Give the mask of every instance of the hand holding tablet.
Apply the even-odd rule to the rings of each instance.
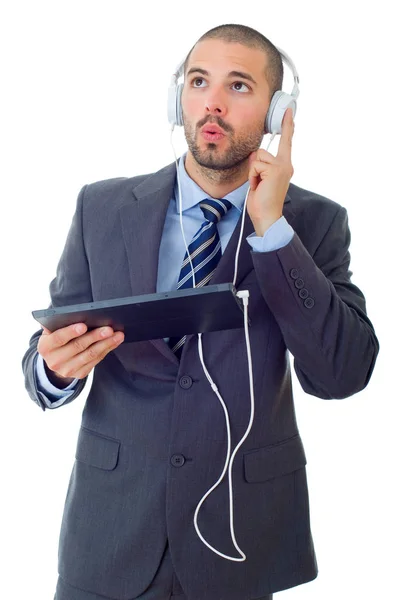
[[[85,323],[78,323],[55,330],[52,334],[45,326],[39,339],[37,350],[44,360],[47,374],[51,382],[58,387],[65,387],[76,378],[81,379],[87,376],[90,372],[108,353],[116,348],[124,339],[124,332],[115,333],[111,327],[99,327],[88,332]]]

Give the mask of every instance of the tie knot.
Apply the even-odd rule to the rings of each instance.
[[[232,206],[231,202],[225,199],[221,199],[215,200],[207,198],[199,204],[201,208],[206,219],[214,223],[218,223],[220,220],[228,211]]]

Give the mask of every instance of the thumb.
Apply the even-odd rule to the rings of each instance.
[[[42,325],[43,332],[47,335],[52,333],[51,331]]]

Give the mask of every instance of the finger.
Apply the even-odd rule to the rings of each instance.
[[[248,165],[249,169],[249,173],[248,177],[250,190],[253,191],[257,188],[258,184],[260,181],[259,173],[252,169],[252,165],[257,161],[264,164],[271,164],[276,162],[276,158],[271,154],[265,150],[260,147],[257,151],[253,151],[249,156],[249,161]]]
[[[249,177],[249,186],[251,191],[252,191],[256,190],[258,185],[259,179],[258,177]]]
[[[124,335],[122,332],[118,332],[121,337],[117,341],[115,338],[117,334],[109,340],[110,344],[106,349],[100,356],[86,364],[82,369],[77,371],[76,377],[80,378],[84,377],[100,362],[104,359],[107,354],[113,350],[121,344],[124,340]]]
[[[272,164],[276,163],[276,157],[272,154],[266,150],[262,148],[259,148],[256,155],[256,160],[266,162]]]
[[[270,164],[262,161],[254,161],[251,166],[249,173],[249,177],[250,189],[252,191],[256,190],[261,180],[266,179],[271,170],[275,168],[275,165]]]
[[[61,369],[68,363],[69,364],[72,358],[84,352],[93,344],[99,341],[110,338],[114,332],[111,326],[97,328],[87,333],[82,334],[70,339],[67,344],[49,349],[45,348],[43,353],[47,363],[51,369],[61,374],[63,374]],[[63,330],[57,330],[61,332]]]
[[[251,165],[249,173],[249,179],[253,178],[257,178],[263,174],[267,174],[268,171],[273,165],[270,164],[259,160],[255,160]]]
[[[294,131],[294,127],[293,112],[291,108],[288,108],[285,112],[283,121],[282,126],[282,133],[279,142],[278,149],[276,157],[283,160],[287,162],[291,162],[291,155],[292,139]]]
[[[108,353],[113,350],[124,341],[124,336],[123,332],[118,332],[110,338],[105,340],[99,341],[90,345],[85,351],[75,355],[60,368],[60,369],[56,371],[65,377],[80,377],[84,376],[97,364],[103,360]]]
[[[63,328],[58,329],[52,333],[49,334],[46,340],[46,349],[49,351],[60,348],[68,343],[73,339],[84,334],[87,330],[87,326],[83,323],[76,323]]]
[[[287,108],[284,115],[284,120],[286,124],[286,126],[291,126],[293,122],[294,124],[293,114],[293,110],[290,106],[290,108]]]
[[[88,374],[89,375],[93,368],[98,364],[98,360],[94,360],[89,363],[88,363],[80,369],[74,374],[74,378],[81,379],[85,378]]]

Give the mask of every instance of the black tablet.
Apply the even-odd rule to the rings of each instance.
[[[236,290],[232,283],[223,283],[203,287],[99,301],[33,311],[32,315],[40,324],[52,331],[81,321],[87,325],[88,331],[101,326],[110,326],[116,331],[123,331],[125,335],[124,342],[130,342],[180,336],[188,334],[239,328],[244,327],[244,320],[242,302],[236,295]]]

